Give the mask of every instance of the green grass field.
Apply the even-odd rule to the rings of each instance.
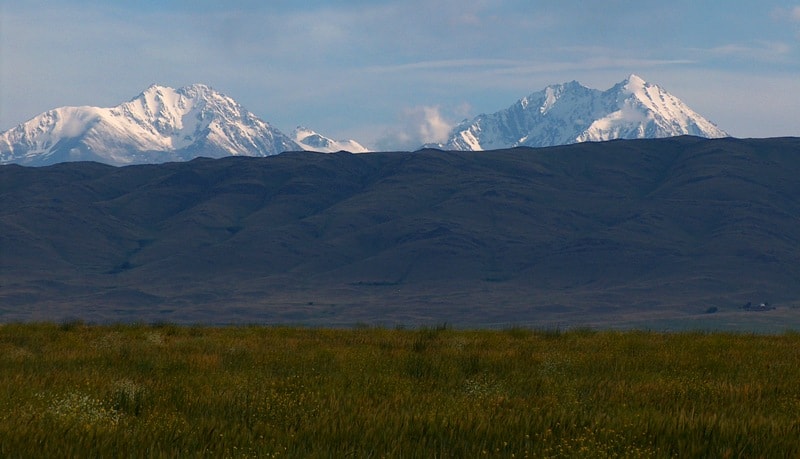
[[[473,331],[436,328],[414,330],[273,328],[265,327],[90,326],[71,324],[0,324],[0,457],[423,457],[800,457],[800,334],[765,335],[682,333],[505,330]]]

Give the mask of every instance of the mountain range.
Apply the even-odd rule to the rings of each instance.
[[[298,127],[289,136],[245,109],[233,99],[200,83],[177,89],[153,85],[131,100],[112,108],[87,107],[63,107],[48,111],[0,135],[0,164],[13,163],[38,166],[67,161],[96,161],[113,165],[182,161],[201,156],[214,158],[226,156],[268,156],[287,151],[307,150],[330,153],[342,150],[357,153],[368,152],[367,148],[355,140],[334,140],[305,127]],[[617,139],[657,138],[690,135],[709,138],[727,137],[726,133],[659,86],[648,83],[636,75],[632,75],[606,91],[587,88],[575,81],[551,86],[521,99],[507,109],[466,120],[454,127],[445,143],[422,146],[450,150],[487,150],[523,146],[538,147]]]
[[[97,322],[292,323],[316,325],[391,324],[418,325],[448,323],[458,326],[613,327],[663,328],[699,327],[778,331],[800,325],[800,139],[706,139],[686,136],[663,139],[621,140],[532,149],[527,147],[481,152],[431,150],[361,154],[292,152],[261,158],[237,157],[123,167],[75,161],[44,167],[0,166],[0,322],[78,318]],[[775,309],[758,313],[741,309],[747,303],[769,302]]]

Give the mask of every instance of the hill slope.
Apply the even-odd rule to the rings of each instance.
[[[735,140],[682,137],[669,139],[591,143],[541,149],[520,148],[487,153],[426,151],[415,153],[336,154],[292,153],[264,158],[240,157],[118,168],[91,163],[67,163],[41,168],[0,166],[0,280],[0,321],[76,316],[92,320],[163,320],[181,322],[297,322],[317,324],[351,324],[358,321],[411,324],[447,321],[458,324],[616,324],[656,318],[686,317],[718,306],[718,317],[735,316],[744,302],[770,301],[788,311],[800,300],[800,146],[800,139]]]

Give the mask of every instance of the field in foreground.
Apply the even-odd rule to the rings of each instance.
[[[732,334],[568,331],[463,331],[441,328],[411,330],[363,329],[346,330],[256,327],[96,326],[69,324],[0,324],[0,457],[680,457],[799,457],[800,449],[800,335],[791,333],[775,336]]]

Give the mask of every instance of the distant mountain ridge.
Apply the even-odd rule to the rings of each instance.
[[[40,166],[70,161],[94,161],[114,165],[183,161],[202,156],[217,158],[227,156],[269,156],[288,151],[300,151],[365,153],[369,149],[355,140],[335,140],[300,125],[289,136],[247,110],[231,98],[203,84],[194,84],[177,89],[153,84],[130,101],[108,108],[85,106],[55,108],[0,134],[0,164],[16,164]],[[422,145],[447,150],[484,150],[510,148],[519,146],[542,147],[593,141],[673,137],[687,135],[709,138],[728,137],[727,133],[660,87],[633,75],[605,91],[587,88],[576,81],[551,86],[522,98],[506,109],[490,114],[481,114],[456,126],[445,143]]]
[[[189,160],[198,156],[218,157],[229,156],[267,156],[293,150],[316,149],[308,145],[299,143],[244,108],[233,99],[203,84],[195,84],[177,89],[153,84],[136,97],[115,107],[105,108],[85,106],[57,108],[41,114],[0,135],[0,164],[13,163],[38,166],[68,161],[88,160],[117,165]],[[350,144],[345,141],[340,145],[364,148],[356,143]]]
[[[625,80],[605,91],[587,88],[576,81],[550,86],[521,99],[506,109],[490,114],[482,114],[470,120],[466,120],[455,127],[445,143],[430,146],[450,150],[474,151],[507,148],[520,146],[539,147],[562,145],[591,141],[622,139],[660,138],[687,135],[709,138],[728,137],[727,133],[694,111],[679,99],[658,86],[647,82],[633,73]]]

